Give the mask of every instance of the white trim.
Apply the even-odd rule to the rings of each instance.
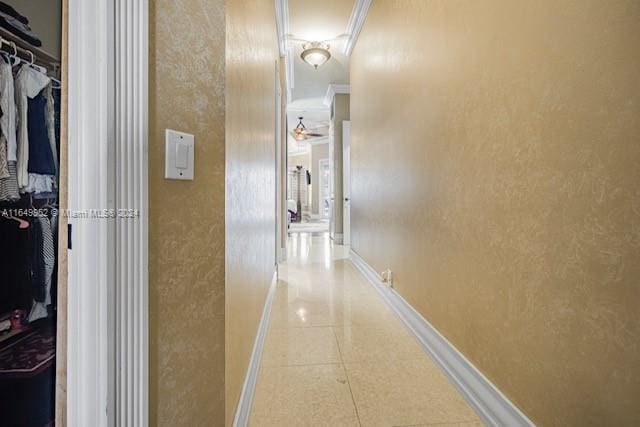
[[[275,0],[276,24],[278,36],[278,43],[280,55],[282,57],[286,56],[287,46],[287,36],[289,32],[288,0]]]
[[[288,0],[275,0],[276,27],[277,29],[278,43],[280,56],[284,59],[286,95],[287,104],[292,100],[292,90],[294,87],[294,54],[293,47],[289,45],[288,41],[289,29],[289,19]]]
[[[147,158],[148,144],[148,0],[114,0],[115,6],[114,68],[115,74],[114,113],[115,177],[115,206],[117,211],[136,210],[139,215],[136,219],[120,218],[115,220],[115,243],[116,253],[113,308],[110,312],[114,318],[113,366],[114,384],[112,417],[116,425],[148,426],[148,420],[148,162]]]
[[[414,335],[428,354],[441,368],[483,420],[488,426],[530,427],[535,425],[443,336],[393,289],[381,282],[377,272],[370,266],[352,249],[350,253],[350,259],[353,264],[368,280],[378,292],[386,303]]]
[[[341,233],[333,233],[332,239],[333,239],[336,244],[343,244],[344,238],[343,234]]]
[[[346,56],[350,56],[355,46],[360,33],[366,19],[367,14],[372,1],[373,0],[356,0],[350,17],[348,23],[346,33],[348,36],[344,46],[343,52]]]
[[[285,75],[286,95],[286,99],[287,105],[292,99],[292,92],[295,85],[294,59],[294,51],[293,47],[287,47],[286,54],[284,59],[285,65]]]
[[[276,269],[273,275],[271,283],[269,287],[260,322],[258,328],[247,372],[237,407],[233,422],[233,427],[245,427],[248,425],[252,406],[252,401],[254,394],[266,335],[268,327],[269,319],[278,277]]]
[[[106,209],[113,208],[113,111],[112,107],[113,81],[113,0],[69,0],[68,8],[68,207],[71,213],[94,209]],[[71,427],[90,425],[100,427],[112,425],[108,415],[111,375],[109,352],[109,301],[115,254],[112,246],[113,228],[109,221],[95,218],[83,218],[69,215],[68,221],[72,228],[72,250],[68,250],[67,391],[67,425]]]
[[[70,214],[69,221],[73,228],[72,249],[68,251],[68,295],[67,426],[74,426],[148,425],[148,371],[147,200],[148,0],[133,2],[126,0],[69,0],[69,101],[68,130],[69,170],[68,187],[70,211],[137,209],[140,215],[135,219],[80,218]]]
[[[336,94],[350,94],[350,84],[330,84],[327,89],[327,91],[324,100],[324,104],[328,107],[330,107]]]

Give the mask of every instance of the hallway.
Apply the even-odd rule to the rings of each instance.
[[[350,248],[333,244],[327,233],[312,236],[308,233],[298,233],[289,238],[287,261],[280,265],[280,274],[275,293],[252,409],[250,426],[415,426],[432,425],[455,426],[482,426],[478,417],[394,314],[383,302],[374,289],[348,259]]]

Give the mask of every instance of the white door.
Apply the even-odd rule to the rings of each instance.
[[[350,121],[343,121],[343,198],[344,196],[343,205],[343,236],[344,242],[342,243],[346,246],[350,246],[350,215],[351,193],[350,166],[350,133],[351,125]]]
[[[330,177],[331,174],[329,158],[319,160],[319,181],[320,186],[319,199],[319,213],[322,219],[330,219],[331,204]]]

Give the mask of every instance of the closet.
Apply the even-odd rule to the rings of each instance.
[[[60,209],[60,192],[63,188],[64,166],[61,160],[61,113],[62,97],[60,57],[61,33],[61,2],[53,0],[29,1],[0,1],[0,298],[0,425],[15,426],[53,426],[55,421],[58,303],[60,255],[67,249],[58,247],[61,230],[66,234],[66,225]],[[46,51],[49,46],[56,46],[56,54]],[[39,31],[48,36],[40,38]]]

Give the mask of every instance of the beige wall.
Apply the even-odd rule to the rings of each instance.
[[[376,269],[392,268],[397,290],[539,426],[616,426],[640,424],[640,190],[640,55],[640,1],[605,0],[516,2],[505,0],[463,0],[374,1],[351,62],[352,130],[352,245]]]
[[[294,154],[290,154],[288,157],[288,167],[290,168],[298,166],[302,166],[306,169],[310,169],[311,164],[310,157],[310,152],[304,152],[306,153]]]
[[[36,33],[42,42],[42,49],[57,58],[60,58],[61,46],[62,0],[4,0],[4,2],[10,5],[22,15],[29,19],[29,25],[34,33]]]
[[[332,234],[340,235],[339,242],[342,242],[343,224],[343,146],[342,142],[343,138],[343,126],[342,122],[350,120],[350,94],[336,94],[332,106],[332,117],[331,124],[333,143],[330,149],[331,155],[333,159],[333,192],[334,202],[331,223],[331,228]]]
[[[150,329],[150,426],[203,425],[222,425],[224,421],[224,184],[225,177],[224,96],[224,0],[150,0],[150,96],[149,181],[150,203],[149,215]],[[164,131],[166,127],[195,134],[195,181],[164,180]]]
[[[329,155],[329,143],[324,143],[326,144],[311,145],[311,167],[312,189],[312,215],[319,215],[320,209],[320,193],[321,193],[319,177],[320,170],[319,161],[323,159],[328,159]]]
[[[246,372],[267,292],[275,270],[276,203],[275,198],[275,109],[276,65],[278,58],[274,4],[272,0],[227,0],[226,85],[226,276],[226,413],[227,426],[231,424]]]

